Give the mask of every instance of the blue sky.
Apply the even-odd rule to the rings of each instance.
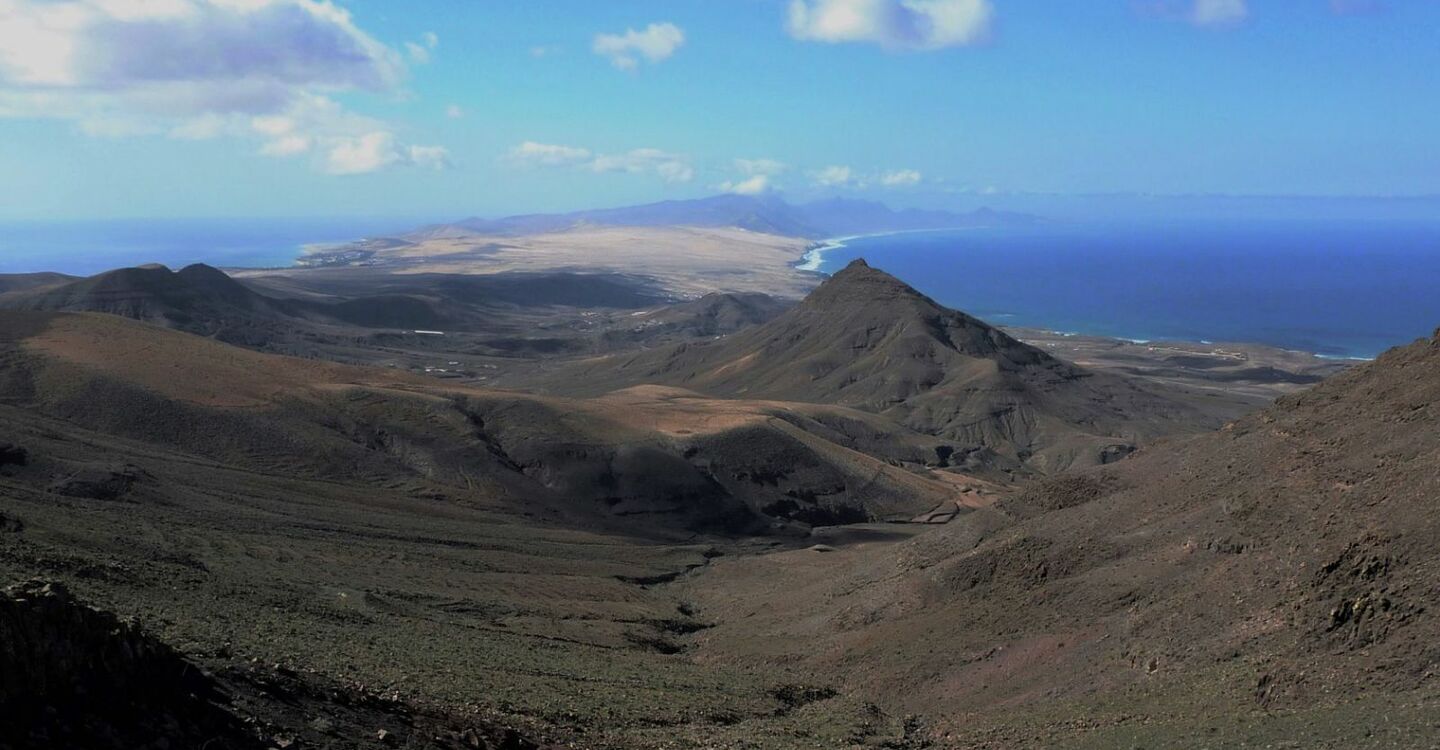
[[[0,0],[0,218],[361,215],[438,217],[582,208],[735,191],[805,198],[843,193],[905,205],[969,205],[988,196],[1041,194],[1432,195],[1440,193],[1440,6],[1436,0],[725,0],[447,0],[320,2],[313,0]]]

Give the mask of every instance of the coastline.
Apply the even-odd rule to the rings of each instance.
[[[861,239],[867,239],[912,234],[940,232],[961,231],[985,227],[955,227],[953,228],[935,228],[894,230],[882,232],[866,233],[821,239],[808,248],[794,266],[796,270],[809,272],[824,273],[820,268],[824,261],[824,253],[830,251],[846,247],[848,242]]]
[[[1081,330],[1060,330],[1042,325],[1015,326],[996,319],[995,315],[979,317],[1001,328],[1039,332],[1061,338],[1080,338],[1111,341],[1121,344],[1145,347],[1178,344],[1199,347],[1252,347],[1308,357],[1319,362],[1350,365],[1373,361],[1377,357],[1321,353],[1278,346],[1258,341],[1233,341],[1221,343],[1206,339],[1184,339],[1180,338],[1127,336]],[[983,227],[958,227],[952,228],[899,230],[851,235],[822,239],[811,245],[793,266],[798,271],[827,275],[822,269],[826,253],[848,247],[851,241],[909,234],[960,231]],[[875,264],[883,269],[883,257]]]

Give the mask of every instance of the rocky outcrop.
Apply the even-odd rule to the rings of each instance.
[[[133,623],[77,601],[62,584],[31,580],[0,591],[0,750],[79,748],[87,750],[226,750],[321,747],[369,748],[404,747],[443,750],[542,750],[545,746],[506,726],[421,709],[398,698],[330,680],[309,670],[251,662],[208,673]]]
[[[7,726],[0,747],[166,748],[205,747],[220,750],[263,746],[246,734],[243,724],[216,703],[220,693],[211,678],[135,625],[76,601],[62,585],[29,581],[9,588],[0,595],[0,712]]]
[[[0,467],[7,466],[23,466],[28,463],[29,455],[27,449],[11,443],[0,442]]]

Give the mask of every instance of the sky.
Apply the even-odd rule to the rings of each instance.
[[[0,219],[274,216],[468,216],[579,209],[732,192],[802,199],[845,194],[905,206],[948,207],[1022,196],[1436,196],[1440,187],[1440,0],[525,0],[0,0]]]

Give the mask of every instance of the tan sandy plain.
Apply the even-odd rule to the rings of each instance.
[[[697,297],[714,291],[759,292],[790,298],[800,298],[816,285],[820,277],[793,269],[809,244],[807,240],[752,232],[736,228],[657,227],[583,227],[565,231],[518,237],[471,236],[427,239],[411,246],[384,250],[378,258],[399,273],[435,273],[484,274],[517,271],[585,270],[647,275],[655,278],[668,290],[683,297]]]

